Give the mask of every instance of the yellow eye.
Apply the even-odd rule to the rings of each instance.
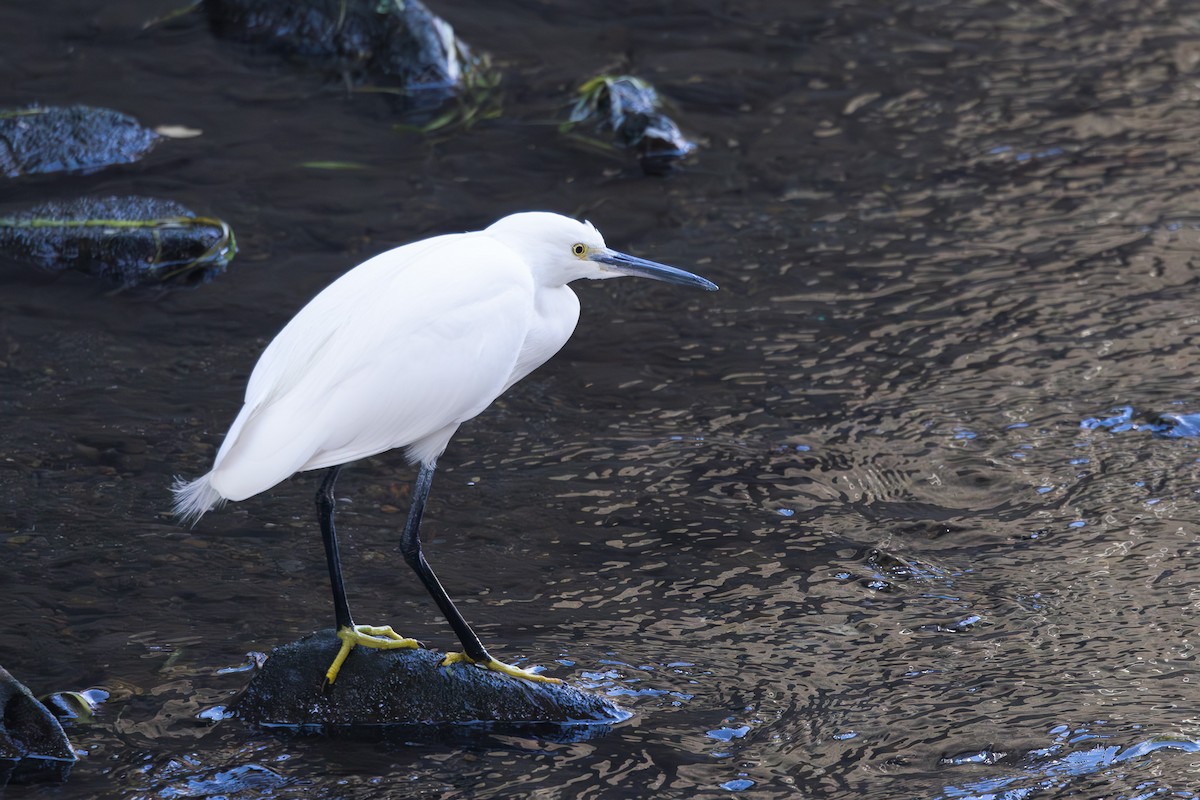
[[[578,258],[584,258],[587,254],[589,249],[588,246],[582,243],[577,243],[572,246],[572,253]]]

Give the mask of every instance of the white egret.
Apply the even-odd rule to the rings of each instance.
[[[482,412],[502,393],[558,352],[572,334],[579,316],[579,300],[567,284],[578,279],[606,279],[630,274],[714,291],[718,286],[692,273],[610,250],[594,226],[545,211],[509,215],[481,231],[437,236],[381,253],[343,275],[302,308],[267,347],[249,378],[243,405],[218,451],[211,471],[194,481],[175,480],[175,514],[190,524],[224,501],[240,501],[267,490],[297,472],[328,468],[316,498],[334,600],[336,628],[342,647],[325,678],[331,685],[354,645],[385,649],[420,646],[387,627],[357,625],[352,622],[342,578],[334,521],[334,485],[343,464],[399,447],[419,469],[399,549],[452,627],[465,651],[448,655],[443,664],[467,661],[522,679],[558,681],[494,660],[456,608],[423,556],[418,531],[438,458],[459,426]]]

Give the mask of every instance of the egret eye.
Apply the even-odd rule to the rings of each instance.
[[[589,250],[588,246],[582,243],[577,243],[572,246],[572,253],[578,258],[584,258]]]

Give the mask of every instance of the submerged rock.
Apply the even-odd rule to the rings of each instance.
[[[81,106],[65,107],[33,107],[21,109],[0,109],[0,176],[15,177],[26,174],[96,170],[107,166],[135,162],[144,156],[161,137],[129,116],[110,109]]]
[[[66,780],[77,758],[60,724],[53,714],[7,671],[0,667],[0,784],[52,781],[62,782]]]
[[[196,216],[192,211],[173,201],[131,196],[80,199],[51,202],[0,217],[0,257],[23,262],[50,272],[73,270],[93,275],[123,287],[181,282],[191,284],[206,282],[224,270],[237,251],[231,228],[221,220]]]
[[[1123,405],[1110,411],[1112,416],[1101,417],[1091,416],[1079,423],[1079,427],[1091,432],[1103,428],[1114,433],[1123,433],[1127,431],[1149,431],[1153,434],[1168,439],[1179,439],[1200,437],[1200,413],[1184,414],[1175,414],[1168,411],[1158,414],[1141,414],[1135,417],[1132,405]]]
[[[1155,416],[1155,422],[1163,428],[1155,432],[1165,437],[1173,438],[1192,437],[1200,436],[1200,413],[1185,414],[1162,413]]]
[[[92,688],[81,691],[59,691],[43,697],[40,702],[61,722],[75,723],[87,723],[93,721],[97,710],[110,696],[106,690],[98,688]]]
[[[569,131],[582,124],[590,125],[596,133],[608,136],[617,147],[637,151],[644,173],[651,175],[662,175],[671,171],[677,162],[695,151],[696,145],[684,136],[675,122],[661,111],[662,103],[654,87],[637,77],[601,75],[590,80],[580,87],[578,97],[565,128]]]
[[[211,27],[217,35],[245,42],[264,45],[278,52],[317,60],[357,80],[392,85],[405,92],[450,94],[469,84],[480,63],[456,36],[450,25],[417,0],[382,2],[375,0],[203,0]]]
[[[536,683],[503,675],[468,664],[441,666],[444,654],[424,649],[378,650],[356,648],[344,664],[334,686],[323,688],[325,672],[341,645],[334,632],[328,629],[275,649],[232,709],[234,715],[253,724],[328,727],[433,724],[496,723],[515,726],[555,725],[600,728],[627,719],[630,714],[604,698],[565,684]]]
[[[1131,430],[1148,431],[1157,436],[1168,438],[1190,438],[1200,436],[1200,413],[1191,413],[1183,414],[1167,412],[1142,414],[1137,419],[1132,405],[1111,409],[1112,416],[1104,418],[1087,418],[1081,421],[1080,427],[1086,430],[1106,429],[1117,434]]]

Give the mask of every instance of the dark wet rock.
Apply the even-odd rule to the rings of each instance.
[[[630,76],[599,76],[585,83],[579,90],[579,97],[572,109],[566,130],[571,130],[580,125],[590,126],[597,134],[609,137],[616,146],[637,152],[644,172],[649,175],[662,175],[671,171],[679,161],[695,151],[696,145],[684,136],[675,122],[663,112],[661,99],[653,86],[641,79]]]
[[[218,36],[261,45],[281,53],[317,61],[354,79],[392,86],[407,92],[452,93],[469,84],[480,63],[454,34],[452,27],[417,0],[383,3],[373,0],[203,0],[211,27]]]
[[[135,162],[143,157],[161,137],[129,116],[110,109],[82,106],[60,107],[35,107],[20,109],[0,109],[0,176],[13,177],[28,174],[96,170],[108,166]]]
[[[334,686],[323,689],[324,674],[341,645],[331,629],[276,648],[231,710],[237,717],[255,724],[302,726],[339,726],[453,723],[562,724],[604,726],[628,718],[629,714],[604,698],[569,685],[540,683],[512,678],[468,664],[441,667],[444,654],[424,649],[381,650],[355,649],[345,663]]]
[[[55,716],[32,695],[30,691],[0,666],[0,707],[3,711],[0,721],[0,787],[10,783],[27,783],[66,780],[77,758],[61,726]]]
[[[23,262],[49,272],[72,270],[94,275],[122,287],[176,283],[194,284],[207,281],[224,270],[237,251],[231,228],[219,219],[199,217],[185,207],[172,201],[141,197],[103,197],[51,202],[0,217],[0,258]]]

